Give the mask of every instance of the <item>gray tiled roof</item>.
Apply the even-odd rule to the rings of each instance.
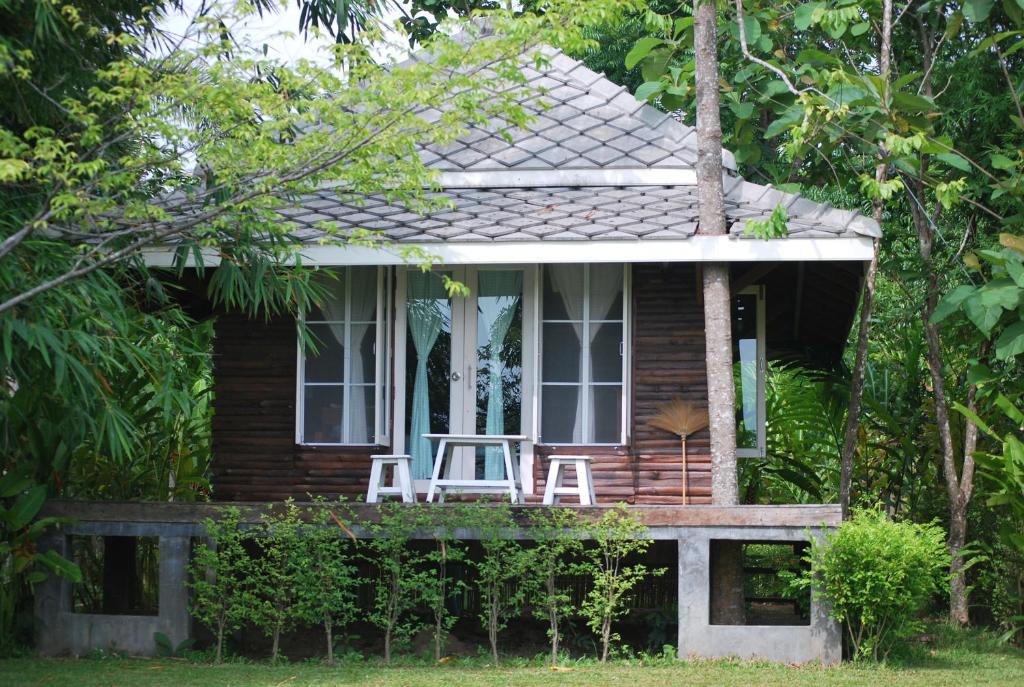
[[[296,235],[309,243],[325,238],[317,223],[328,222],[341,234],[359,229],[380,231],[385,238],[399,242],[428,242],[680,239],[694,235],[699,217],[693,171],[696,156],[696,131],[635,98],[628,91],[558,51],[544,48],[549,63],[539,72],[528,59],[522,66],[530,86],[543,92],[522,104],[536,116],[526,130],[511,130],[507,141],[497,126],[472,128],[454,143],[442,148],[423,148],[423,161],[441,172],[442,194],[452,206],[420,215],[377,194],[355,199],[328,189],[303,199],[297,206],[281,212],[296,226]],[[878,224],[866,217],[727,175],[727,212],[731,234],[742,235],[746,221],[767,218],[779,203],[788,208],[790,237],[880,236]],[[734,166],[732,155],[722,154],[727,166]],[[440,114],[426,111],[427,119]]]
[[[421,154],[423,161],[436,169],[448,171],[591,169],[623,168],[692,169],[696,159],[696,135],[694,130],[653,107],[638,101],[627,90],[558,51],[545,49],[549,62],[542,72],[525,65],[522,70],[534,95],[521,103],[534,118],[527,128],[510,130],[511,144],[503,138],[498,127],[473,127],[457,141],[444,147],[427,147]],[[437,110],[429,110],[421,114],[428,120],[441,116]],[[731,154],[726,153],[724,158],[728,166],[734,166]]]
[[[297,227],[296,236],[313,243],[324,235],[315,225],[327,220],[342,233],[358,229],[379,230],[387,239],[399,242],[427,242],[679,239],[694,235],[698,225],[696,186],[649,185],[523,188],[479,188],[449,189],[440,195],[449,199],[453,206],[418,216],[402,206],[389,205],[382,196],[368,196],[360,204],[344,202],[332,191],[323,191],[297,208],[284,212]],[[766,187],[731,178],[726,204],[731,234],[742,235],[746,220],[767,218],[778,203],[788,208],[790,237],[846,237],[878,234],[873,222],[851,211],[840,210]]]

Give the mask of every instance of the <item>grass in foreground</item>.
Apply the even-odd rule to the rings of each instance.
[[[848,664],[828,669],[818,666],[792,667],[736,661],[671,661],[663,659],[623,660],[603,666],[591,661],[570,664],[556,672],[539,662],[510,659],[509,663],[495,668],[478,659],[453,661],[439,667],[419,662],[386,667],[371,661],[345,664],[332,668],[313,662],[272,666],[258,663],[230,663],[217,666],[176,659],[11,659],[0,661],[0,685],[75,687],[144,685],[158,687],[322,687],[340,685],[450,687],[454,684],[502,687],[546,686],[593,687],[597,685],[649,687],[678,684],[693,685],[872,685],[899,686],[978,685],[1024,685],[1024,652],[997,644],[989,635],[937,627],[933,631],[934,642],[909,647],[886,665]]]

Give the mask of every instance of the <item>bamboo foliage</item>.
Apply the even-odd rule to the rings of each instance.
[[[682,469],[682,490],[683,504],[687,503],[688,472],[686,442],[688,436],[707,427],[709,423],[708,409],[678,397],[660,405],[658,413],[649,423],[653,426],[674,433],[680,437],[681,445]]]

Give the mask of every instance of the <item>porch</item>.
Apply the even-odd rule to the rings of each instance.
[[[819,538],[841,521],[837,505],[755,506],[700,506],[640,505],[627,508],[646,528],[646,536],[674,550],[678,657],[736,657],[794,663],[818,661],[831,665],[841,660],[840,631],[817,597],[812,594],[805,624],[723,625],[711,623],[712,584],[711,551],[715,541],[727,540],[761,544],[798,545]],[[188,568],[193,541],[206,536],[201,522],[229,504],[239,509],[242,524],[255,525],[270,506],[264,503],[163,503],[51,501],[45,507],[44,515],[68,518],[69,523],[50,533],[42,546],[72,557],[76,537],[156,537],[159,549],[158,606],[154,615],[109,615],[75,610],[71,582],[52,576],[36,588],[36,609],[40,627],[37,646],[43,655],[81,654],[97,648],[143,654],[153,653],[153,632],[164,632],[175,645],[194,633],[188,610]],[[379,505],[349,504],[354,537],[368,537],[365,525],[379,518]],[[581,524],[599,518],[608,506],[572,507]],[[542,506],[513,506],[513,516],[524,526],[530,510]],[[480,533],[467,529],[454,532],[457,539],[470,541],[479,538]],[[529,538],[525,526],[509,532],[510,537]],[[431,509],[445,509],[453,506],[434,504]],[[304,511],[318,507],[303,503]],[[422,532],[421,538],[430,539],[430,532]]]

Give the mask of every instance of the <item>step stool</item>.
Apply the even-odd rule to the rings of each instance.
[[[379,503],[379,496],[396,495],[401,496],[403,502],[410,503],[416,502],[411,475],[411,455],[373,455],[366,503]],[[385,466],[394,466],[393,481],[390,486],[384,483],[384,470]]]
[[[557,505],[561,495],[578,495],[580,505],[596,505],[596,500],[591,469],[591,457],[575,455],[551,455],[550,463],[543,500],[543,505]],[[570,465],[574,465],[577,479],[577,487],[562,487],[565,468]]]

